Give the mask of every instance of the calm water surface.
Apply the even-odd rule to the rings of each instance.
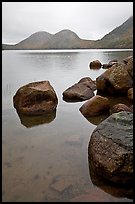
[[[88,152],[88,145],[91,135],[97,124],[87,120],[78,110],[84,102],[68,103],[62,100],[62,92],[70,86],[78,82],[81,78],[90,76],[93,80],[106,70],[102,69],[98,70],[89,70],[89,62],[97,59],[104,63],[108,63],[111,59],[116,59],[120,60],[133,54],[132,50],[77,50],[53,51],[3,51],[2,54],[2,154],[2,198],[3,202],[35,202],[64,201],[87,201],[91,202],[102,201],[128,202],[132,201],[129,195],[131,192],[125,189],[109,186],[105,184],[98,186],[93,182],[89,171]],[[49,80],[55,90],[59,100],[56,113],[48,118],[40,117],[32,118],[19,116],[13,106],[13,96],[20,87],[28,83],[43,80]]]

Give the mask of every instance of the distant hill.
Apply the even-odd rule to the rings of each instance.
[[[43,31],[37,32],[33,34],[29,37],[14,45],[9,45],[3,44],[2,47],[3,50],[10,49],[18,50],[19,49],[25,50],[28,49],[77,49],[81,49],[102,48],[133,48],[133,17],[131,17],[121,25],[113,30],[102,38],[103,39],[97,40],[88,40],[80,39],[77,35],[76,33],[67,29],[59,32],[55,34],[51,34],[47,32]]]
[[[96,42],[96,46],[99,48],[133,48],[133,16],[131,17],[121,25],[113,30],[102,38],[101,40],[97,41]]]

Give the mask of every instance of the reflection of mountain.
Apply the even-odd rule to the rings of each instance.
[[[22,124],[26,127],[28,128],[39,125],[46,124],[47,124],[53,121],[56,117],[56,111],[52,112],[52,113],[39,116],[40,115],[36,116],[29,116],[22,114],[18,112],[17,112],[20,119],[21,123]]]
[[[25,53],[20,53],[18,54],[26,56],[27,60],[26,62],[31,64],[31,62],[36,69],[38,69],[39,68],[48,71],[55,66],[59,68],[59,69],[63,69],[67,70],[71,69],[71,70],[73,69],[73,66],[76,62],[78,58],[79,52],[23,52]],[[76,67],[74,67],[74,68],[78,68]]]
[[[133,48],[133,16],[123,23],[123,24],[116,28],[99,40],[88,40],[80,39],[77,35],[77,34],[70,30],[66,29],[59,32],[53,35],[49,33],[44,31],[36,32],[26,39],[14,45],[9,45],[3,44],[2,47],[3,50],[10,49],[20,49],[24,50],[33,49],[37,50],[40,49],[81,49],[102,48]]]
[[[132,186],[123,186],[116,184],[118,185],[113,184],[108,181],[104,180],[96,174],[95,173],[95,172],[92,166],[93,165],[88,156],[89,169],[90,177],[93,184],[100,188],[107,193],[108,193],[113,196],[120,198],[124,198],[133,199],[133,184],[130,185]]]

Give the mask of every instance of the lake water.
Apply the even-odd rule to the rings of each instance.
[[[88,152],[88,145],[91,134],[96,127],[96,123],[91,123],[80,113],[79,109],[84,102],[68,103],[62,100],[62,94],[65,89],[78,82],[82,77],[90,77],[94,80],[98,76],[105,71],[104,69],[94,70],[90,70],[89,65],[90,61],[98,59],[103,63],[107,63],[113,59],[121,60],[133,54],[133,50],[58,50],[56,51],[53,50],[49,51],[3,51],[2,54],[2,198],[3,202],[49,202],[84,201],[94,202],[98,201],[121,202],[131,202],[131,190],[115,187],[105,184],[99,186],[94,184],[89,171]],[[29,82],[49,80],[55,90],[58,97],[58,104],[56,114],[48,119],[41,117],[34,119],[26,117],[22,118],[18,115],[13,105],[13,97],[18,89]]]

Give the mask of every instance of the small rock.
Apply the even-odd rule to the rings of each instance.
[[[133,88],[130,88],[127,93],[127,97],[129,100],[129,101],[133,102]]]
[[[102,65],[100,61],[99,60],[95,60],[89,63],[91,64],[89,65],[90,69],[100,69]]]
[[[117,104],[111,107],[109,111],[110,113],[111,114],[116,113],[121,111],[125,111],[132,112],[131,108],[130,108],[124,104],[118,103],[120,104]]]
[[[71,181],[67,180],[69,179],[63,178],[59,178],[61,179],[52,184],[51,185],[50,187],[55,190],[59,192],[62,192],[71,187],[72,185]]]

